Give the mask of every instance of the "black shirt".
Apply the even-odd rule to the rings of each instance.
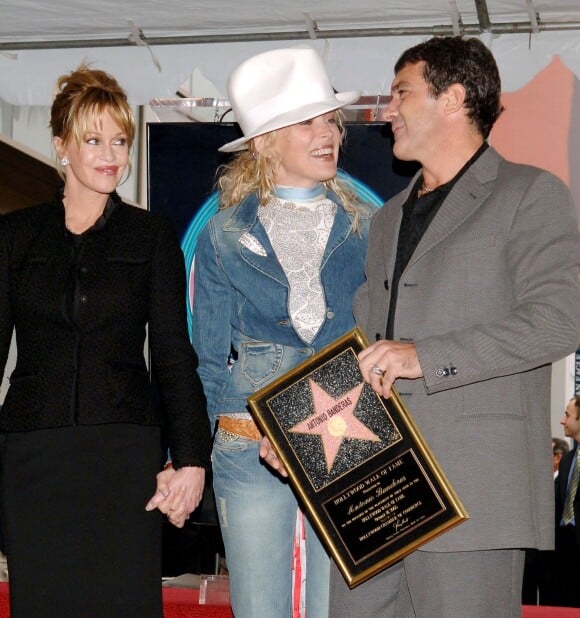
[[[394,322],[400,278],[418,244],[447,196],[456,183],[470,166],[475,162],[488,147],[485,141],[476,152],[463,167],[451,180],[418,198],[419,191],[423,184],[423,176],[419,176],[403,207],[403,215],[399,231],[396,259],[392,280],[389,287],[388,279],[384,284],[390,288],[391,297],[386,331],[385,335],[386,339],[393,339]]]

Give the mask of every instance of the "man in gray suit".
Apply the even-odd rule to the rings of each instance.
[[[404,52],[396,64],[391,101],[385,113],[394,133],[394,152],[398,159],[419,161],[423,168],[406,188],[373,216],[367,262],[367,282],[359,291],[355,304],[356,320],[374,343],[360,354],[360,367],[366,381],[380,394],[388,398],[395,380],[399,392],[471,518],[351,591],[336,569],[332,572],[330,617],[496,618],[521,616],[521,591],[525,548],[553,548],[553,481],[551,472],[550,391],[551,363],[577,349],[580,339],[580,238],[570,193],[563,183],[547,171],[506,161],[485,141],[501,110],[499,73],[491,52],[477,39],[434,38]]]

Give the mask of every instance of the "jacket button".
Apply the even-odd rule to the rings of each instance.
[[[449,376],[450,372],[449,368],[445,367],[446,368],[438,369],[436,372],[436,376],[439,377],[445,377]]]
[[[335,313],[333,311],[329,310],[326,313],[326,318],[329,319],[333,319],[335,315]]]
[[[83,266],[80,268],[80,272],[83,274],[86,274],[88,272],[88,268],[87,266]]]
[[[88,300],[88,298],[85,294],[81,295],[79,299],[81,303],[86,303]]]
[[[457,373],[457,368],[453,366],[451,366],[450,371],[451,375],[456,375]]]

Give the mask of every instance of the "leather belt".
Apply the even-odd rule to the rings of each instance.
[[[238,435],[252,440],[259,441],[262,436],[253,420],[244,418],[239,419],[226,416],[220,416],[218,422],[218,427],[223,430],[232,434]]]

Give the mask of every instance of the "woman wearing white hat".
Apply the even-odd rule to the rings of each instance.
[[[310,46],[268,51],[248,59],[235,69],[228,80],[228,95],[244,136],[219,148],[225,152],[242,151],[222,170],[217,183],[221,192],[221,209],[202,232],[196,249],[193,336],[211,419],[218,426],[213,451],[214,489],[229,571],[231,600],[235,618],[289,618],[292,614],[292,574],[294,531],[298,502],[286,481],[260,460],[258,453],[260,434],[246,407],[246,398],[352,328],[354,323],[351,306],[354,293],[363,280],[371,208],[357,203],[355,196],[335,178],[342,131],[338,109],[357,100],[359,92],[334,93],[320,56]],[[329,559],[312,528],[306,521],[306,571],[305,606],[307,618],[328,617]]]

